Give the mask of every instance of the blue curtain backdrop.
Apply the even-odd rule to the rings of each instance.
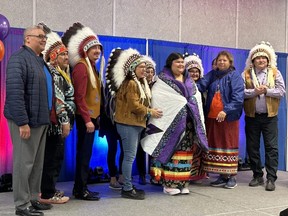
[[[148,53],[155,61],[157,65],[156,71],[159,73],[165,64],[166,59],[171,52],[176,52],[183,53],[187,52],[190,54],[195,53],[199,55],[202,60],[205,74],[211,70],[211,63],[219,51],[224,50],[230,51],[234,57],[235,67],[240,74],[245,66],[245,62],[249,52],[248,50],[235,49],[183,43],[162,41],[158,40],[148,40]],[[5,48],[5,56],[0,65],[1,70],[0,77],[0,86],[1,90],[0,105],[1,110],[0,117],[1,128],[0,133],[0,175],[12,171],[12,146],[6,120],[3,115],[3,111],[5,96],[5,73],[8,60],[11,54],[20,48],[23,43],[23,29],[15,28],[11,28],[10,33],[4,42]],[[142,54],[146,54],[146,39],[128,38],[109,36],[98,36],[104,48],[104,55],[107,62],[111,50],[118,47],[125,49],[130,47],[136,49]],[[68,181],[74,179],[76,144],[77,139],[75,125],[73,130],[66,141],[66,148],[65,157],[59,181]],[[279,170],[286,170],[285,162],[287,129],[286,112],[286,98],[281,100],[278,116],[279,120]],[[103,166],[104,172],[108,171],[106,157],[108,148],[106,138],[100,138],[97,131],[95,135],[95,140],[93,148],[93,152],[90,166],[94,168],[97,166]],[[246,156],[246,144],[244,126],[245,128],[244,115],[242,115],[240,122],[240,139],[239,137],[240,149],[239,156],[244,159]],[[286,79],[286,67],[288,54],[282,53],[277,53],[278,57],[278,68],[281,72],[285,81]],[[264,165],[264,151],[262,146],[262,161]],[[136,168],[133,173],[137,173]],[[58,35],[62,35],[61,31]]]
[[[279,109],[278,118],[278,131],[279,129],[278,136],[279,157],[279,164],[278,166],[279,170],[286,170],[286,159],[285,161],[286,149],[287,129],[287,114],[286,97],[281,100],[281,101]],[[287,66],[287,60],[288,54],[286,53],[277,53],[278,58],[277,61],[277,65],[279,70],[280,70],[283,77],[284,81],[286,81],[286,77],[287,71],[286,72]],[[262,162],[264,157],[264,155],[263,144],[262,147]],[[287,95],[287,91],[286,89],[286,93]]]

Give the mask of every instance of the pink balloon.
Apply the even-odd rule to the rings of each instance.
[[[5,53],[5,50],[3,42],[0,40],[0,60],[1,62],[3,58]]]

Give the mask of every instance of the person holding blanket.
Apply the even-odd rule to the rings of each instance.
[[[141,54],[136,50],[131,48],[124,50],[117,48],[111,52],[106,72],[106,81],[113,100],[115,101],[115,107],[111,107],[111,113],[122,141],[124,156],[122,164],[122,172],[124,179],[121,195],[124,198],[141,200],[145,199],[145,193],[142,189],[137,189],[133,186],[131,177],[132,173],[132,166],[135,159],[138,145],[139,144],[140,136],[146,125],[146,121],[148,117],[161,118],[162,112],[160,109],[150,108],[150,101],[151,95],[149,87],[145,77],[146,63]]]
[[[163,179],[163,192],[170,195],[183,194],[189,194],[188,188],[193,157],[192,146],[196,145],[207,153],[208,147],[207,140],[203,123],[200,116],[197,101],[195,97],[197,90],[196,85],[187,71],[185,71],[183,56],[179,53],[171,53],[166,60],[166,64],[152,88],[152,107],[157,107],[163,111],[163,117],[160,119],[150,119],[147,126],[145,135],[141,142],[143,149],[159,161],[162,165],[161,169],[156,173],[158,177]]]

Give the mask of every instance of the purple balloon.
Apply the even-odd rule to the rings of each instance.
[[[2,41],[8,36],[10,28],[10,26],[9,22],[7,18],[1,14],[0,15],[0,40],[2,40]]]

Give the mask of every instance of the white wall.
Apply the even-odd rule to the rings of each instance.
[[[249,49],[262,40],[269,41],[277,52],[288,52],[287,41],[287,0],[1,0],[0,5],[0,13],[7,17],[12,27],[16,27],[25,28],[41,21],[45,22],[51,29],[59,31],[64,31],[75,22],[78,21],[92,28],[97,34],[155,39],[173,41],[178,41],[191,43],[236,48]]]

